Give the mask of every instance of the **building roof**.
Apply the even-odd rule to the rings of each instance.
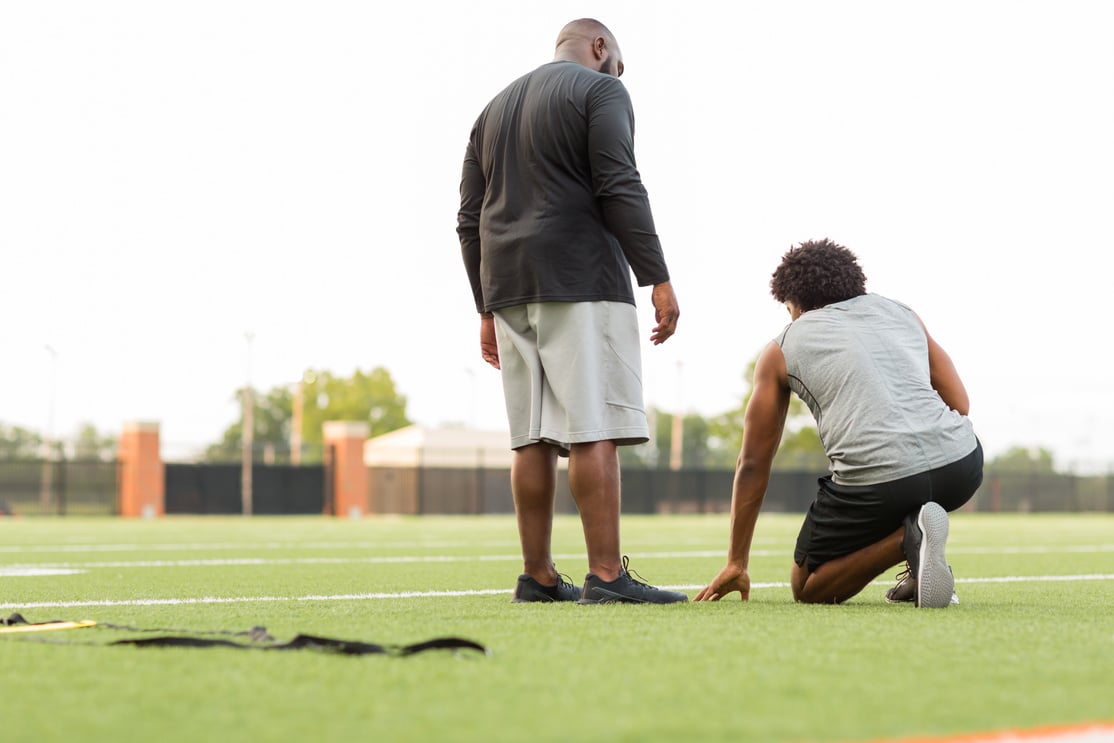
[[[447,427],[429,428],[418,425],[412,425],[367,440],[364,445],[364,463],[369,466],[400,467],[482,467],[509,468],[511,461],[510,436],[507,431],[486,431],[460,427]]]

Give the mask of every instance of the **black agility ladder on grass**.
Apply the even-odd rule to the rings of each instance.
[[[344,640],[300,634],[288,642],[279,644],[263,627],[254,627],[250,630],[237,632],[224,630],[212,631],[177,630],[141,628],[97,622],[93,620],[56,620],[32,623],[16,612],[6,618],[0,618],[0,634],[13,633],[24,633],[96,627],[122,631],[180,633],[146,638],[117,640],[107,645],[130,645],[138,647],[222,647],[238,649],[271,650],[311,650],[342,655],[384,655],[402,657],[433,649],[476,650],[488,656],[489,652],[484,646],[469,640],[453,637],[437,638],[408,645],[390,645]],[[198,635],[224,635],[246,637],[249,642],[241,642]]]

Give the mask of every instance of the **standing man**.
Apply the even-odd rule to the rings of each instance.
[[[807,603],[840,603],[856,595],[878,575],[904,559],[909,564],[900,582],[886,594],[887,601],[910,601],[923,608],[945,608],[953,601],[954,579],[944,553],[949,527],[947,513],[967,503],[982,482],[983,452],[968,416],[969,396],[949,356],[928,333],[918,316],[905,305],[865,291],[865,277],[852,252],[827,240],[803,243],[785,254],[771,281],[772,295],[790,311],[791,323],[762,351],[756,364],[752,394],[745,411],[743,441],[733,485],[730,549],[727,564],[695,600],[717,600],[734,591],[749,598],[748,564],[751,541],[793,391],[811,408],[832,472],[819,480],[819,491],[807,514],[797,540],[791,577],[794,599]]]
[[[619,78],[624,70],[622,54],[612,33],[595,19],[580,19],[567,24],[558,35],[554,60],[511,83],[486,106],[473,127],[464,159],[457,231],[480,322],[480,348],[483,359],[501,371],[513,452],[511,480],[524,563],[514,594],[514,602],[578,600],[582,603],[670,603],[688,600],[684,594],[660,590],[632,578],[620,550],[620,477],[617,446],[645,443],[649,437],[642,392],[640,348],[631,270],[640,286],[651,285],[656,324],[649,339],[657,346],[673,335],[680,312],[633,153],[634,114],[629,96]],[[582,589],[558,575],[550,551],[558,456],[569,456],[568,482],[583,523],[589,570]]]

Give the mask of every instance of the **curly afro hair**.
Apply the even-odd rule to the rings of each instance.
[[[865,294],[866,278],[853,253],[848,249],[826,238],[821,240],[804,242],[785,253],[780,264],[773,274],[770,283],[771,293],[776,300],[782,303],[791,301],[804,312]]]

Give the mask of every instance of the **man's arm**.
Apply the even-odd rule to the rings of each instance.
[[[629,95],[622,83],[614,78],[603,78],[593,88],[588,105],[588,147],[594,193],[601,208],[606,225],[618,240],[639,286],[657,285],[669,281],[670,277],[656,230],[647,194],[636,166],[634,151],[634,115]]]
[[[941,346],[934,340],[925,327],[923,321],[918,317],[927,339],[930,375],[930,383],[948,407],[965,416],[969,414],[970,403],[968,394],[951,358]]]
[[[476,308],[480,315],[480,346],[482,359],[495,368],[500,369],[500,363],[493,314],[485,311],[480,268],[481,262],[481,243],[479,231],[480,216],[486,187],[486,181],[475,148],[476,129],[473,130],[464,159],[460,188],[461,204],[458,214],[458,225],[457,230],[460,241],[462,256],[473,293]]]
[[[461,205],[458,214],[458,224],[457,228],[464,264],[471,286],[477,311],[483,313],[485,309],[480,271],[481,257],[481,245],[479,225],[486,184],[475,146],[476,132],[474,128],[468,144],[463,164],[460,188]]]
[[[750,578],[748,573],[749,555],[755,526],[769,480],[771,464],[780,442],[788,410],[790,395],[785,360],[780,347],[772,341],[762,352],[756,364],[752,394],[744,415],[743,442],[735,473],[732,498],[731,535],[727,563],[714,580],[695,597],[696,601],[717,600],[734,591],[739,591],[743,600],[749,599]]]

